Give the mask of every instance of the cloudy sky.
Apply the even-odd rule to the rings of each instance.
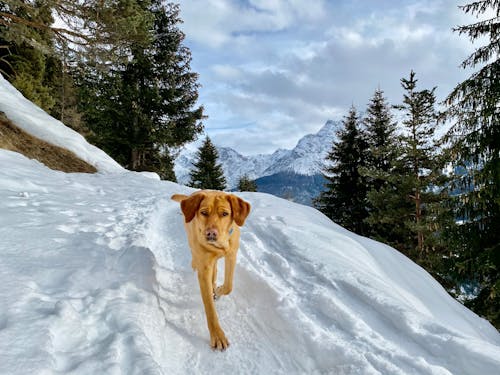
[[[318,131],[328,119],[338,120],[344,116],[351,104],[362,112],[378,86],[382,89],[391,104],[399,104],[402,97],[400,79],[408,76],[411,69],[416,72],[420,89],[437,87],[437,99],[442,100],[453,87],[470,73],[460,68],[460,62],[474,49],[468,39],[450,30],[458,25],[471,23],[475,20],[457,8],[464,2],[449,0],[181,0],[182,29],[186,35],[185,43],[192,51],[192,70],[199,73],[200,101],[209,117],[204,122],[206,132],[217,145],[231,147],[246,155],[272,152],[278,148],[292,148],[303,135]]]

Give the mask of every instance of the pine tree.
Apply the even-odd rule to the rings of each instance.
[[[211,141],[209,137],[206,137],[205,141],[198,151],[196,158],[197,158],[193,169],[190,174],[190,181],[189,186],[200,189],[225,190],[226,188],[226,180],[221,165],[217,163],[218,159],[218,154],[217,150]]]
[[[367,193],[367,198],[370,209],[369,215],[366,220],[367,224],[370,225],[370,236],[379,241],[388,244],[409,256],[413,248],[414,238],[408,224],[411,223],[413,210],[414,205],[410,198],[411,194],[411,185],[406,177],[409,173],[405,166],[401,163],[400,156],[401,149],[398,147],[395,152],[396,158],[392,161],[391,166],[388,172],[376,174],[378,178],[384,181],[378,190],[372,189]]]
[[[478,313],[485,315],[498,327],[500,327],[500,130],[500,45],[499,41],[500,27],[500,3],[496,0],[476,1],[460,7],[465,12],[479,17],[492,11],[491,18],[456,28],[459,34],[465,34],[473,41],[485,39],[487,44],[478,48],[462,63],[462,68],[478,68],[471,76],[455,87],[446,100],[448,118],[455,121],[445,138],[450,146],[454,169],[462,171],[455,178],[452,188],[461,192],[454,198],[456,218],[462,220],[462,224],[450,230],[446,235],[453,250],[453,257],[457,260],[455,268],[455,280],[461,287],[465,284],[476,284],[480,291],[476,298],[468,304]]]
[[[396,248],[424,266],[436,276],[439,271],[441,253],[443,246],[436,234],[441,229],[440,225],[446,216],[442,209],[441,201],[445,199],[443,186],[445,184],[439,150],[433,138],[437,119],[434,90],[416,90],[417,81],[413,70],[408,79],[404,78],[400,81],[404,90],[403,104],[394,107],[402,113],[403,117],[401,134],[395,134],[396,128],[392,123],[387,104],[382,105],[382,95],[377,92],[370,104],[366,123],[370,147],[367,167],[363,171],[369,178],[370,190],[367,195],[370,210],[367,222],[371,227],[371,236]]]
[[[18,45],[25,43],[36,49],[45,53],[53,52],[57,54],[63,50],[58,47],[66,46],[85,63],[99,64],[103,67],[117,61],[123,61],[128,58],[131,46],[139,44],[146,46],[149,42],[149,32],[152,22],[151,13],[147,10],[150,2],[146,0],[120,0],[114,1],[92,0],[83,1],[63,0],[39,0],[35,1],[15,0],[6,0],[0,4],[0,37],[9,42],[13,42]],[[40,16],[44,14],[51,14],[64,22],[65,26],[61,27],[54,25],[53,20]],[[50,39],[38,40],[32,38],[33,33],[42,33],[48,35]]]
[[[52,95],[55,100],[55,104],[50,110],[49,114],[61,121],[67,126],[75,130],[84,136],[88,136],[90,132],[88,128],[84,123],[82,119],[82,115],[78,109],[78,90],[76,80],[71,70],[72,57],[68,55],[62,56],[63,60],[60,60],[58,56],[54,55],[48,55],[46,59],[46,69],[44,81],[44,85],[50,87]]]
[[[395,129],[387,122],[388,129],[387,138],[384,143],[381,136],[378,142],[381,147],[377,148],[374,141],[379,137],[373,134],[372,125],[368,124],[369,137],[368,141],[371,146],[368,151],[366,167],[361,169],[363,175],[367,176],[367,197],[369,213],[366,222],[370,230],[370,237],[389,245],[410,256],[414,240],[408,224],[412,222],[413,203],[410,197],[412,189],[411,182],[407,177],[411,172],[402,157],[403,152],[400,135],[395,134]],[[387,160],[384,160],[384,156],[376,151],[386,149]]]
[[[416,91],[417,81],[412,70],[408,79],[401,79],[401,84],[405,92],[402,104],[394,107],[403,113],[404,117],[403,124],[405,131],[401,137],[402,147],[401,161],[410,173],[405,177],[411,187],[411,193],[410,197],[414,204],[413,219],[409,226],[416,239],[416,249],[420,257],[424,257],[429,251],[429,247],[425,240],[430,239],[435,218],[429,211],[433,204],[444,198],[435,192],[443,183],[441,170],[443,166],[439,165],[438,149],[433,137],[437,123],[437,113],[435,107],[435,89]]]
[[[245,192],[243,191],[250,192],[257,192],[257,188],[258,188],[256,183],[255,180],[251,180],[246,174],[239,179],[238,186],[238,191]]]
[[[179,15],[179,6],[171,4],[163,5],[159,2],[154,2],[152,9],[154,16],[154,27],[152,31],[152,43],[146,50],[139,45],[132,49],[132,59],[125,66],[105,74],[92,70],[86,74],[81,96],[85,121],[95,134],[93,141],[126,167],[133,170],[148,170],[157,172],[162,176],[173,176],[172,163],[164,163],[158,162],[170,157],[170,153],[185,143],[193,140],[202,129],[203,107],[196,107],[198,95],[198,75],[190,70],[191,55],[189,49],[183,45],[184,35],[176,25],[181,22]]]
[[[43,30],[33,29],[29,29],[23,40],[16,38],[18,42],[13,41],[9,36],[11,29],[0,22],[0,45],[4,46],[1,52],[3,55],[4,66],[2,70],[8,73],[7,77],[16,88],[28,99],[47,111],[49,111],[54,107],[56,100],[53,94],[51,82],[46,80],[46,76],[48,52],[54,49],[54,45],[52,40],[50,34]],[[22,8],[17,11],[18,14],[22,15],[31,22],[38,22],[51,23],[54,21],[49,8],[45,7],[37,2],[32,5],[33,11],[32,13],[25,12]],[[10,8],[5,4],[0,4],[0,14]],[[46,46],[46,49],[39,48],[40,44]]]
[[[367,108],[366,115],[364,119],[365,128],[369,150],[367,154],[367,163],[366,170],[376,172],[386,173],[390,170],[391,162],[395,158],[396,135],[396,130],[397,124],[393,119],[390,111],[390,107],[383,95],[383,91],[377,88]],[[379,179],[372,173],[370,176],[372,180],[371,183],[371,188],[378,190],[383,183],[383,180]]]
[[[326,188],[314,202],[315,206],[334,221],[345,228],[360,234],[365,234],[366,228],[364,221],[367,216],[367,204],[366,200],[367,188],[365,178],[361,175],[360,170],[366,159],[367,143],[364,135],[360,127],[360,121],[354,105],[343,121],[343,128],[337,135],[339,140],[334,143],[326,159],[328,165],[324,169],[323,175],[327,181]]]
[[[77,93],[75,84],[69,68],[69,54],[58,55],[57,46],[52,33],[43,28],[27,27],[24,35],[12,34],[11,28],[17,29],[15,25],[10,24],[7,26],[0,21],[0,48],[0,70],[23,95],[53,116],[83,134],[87,133],[87,129],[81,124],[81,116],[77,109]],[[16,2],[10,0],[7,4],[0,5],[0,12],[11,11],[28,22],[51,25],[54,21],[51,5],[45,1],[36,1],[31,4],[20,5],[16,8],[12,5]]]
[[[26,45],[19,46],[10,46],[10,49],[13,53],[9,59],[13,68],[14,73],[8,77],[13,85],[29,100],[48,112],[55,106],[56,100],[50,87],[45,84],[47,62],[47,58],[39,51]]]
[[[365,167],[360,169],[362,175],[366,178],[367,190],[372,193],[374,200],[377,193],[381,195],[383,187],[387,184],[387,176],[391,169],[393,160],[397,157],[396,152],[397,148],[396,129],[396,122],[393,121],[389,105],[384,97],[382,89],[377,89],[374,94],[368,105],[364,121],[366,135],[368,147],[365,163]],[[372,205],[368,202],[368,214],[367,223],[372,222],[373,225],[369,225],[369,234],[380,240],[389,240],[385,238],[389,233],[388,229],[381,223],[374,220],[374,215],[378,215],[377,208]],[[368,219],[371,215],[372,220]]]

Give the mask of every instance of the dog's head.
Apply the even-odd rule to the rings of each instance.
[[[250,212],[250,204],[237,196],[218,191],[203,190],[190,195],[192,196],[176,195],[171,196],[173,200],[180,202],[182,211],[184,215],[186,223],[193,222],[199,240],[219,248],[226,248],[231,235],[234,229],[234,225],[242,226]]]

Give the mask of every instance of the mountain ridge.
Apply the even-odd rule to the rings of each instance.
[[[318,132],[313,134],[308,134],[301,138],[293,149],[278,149],[270,154],[262,154],[251,156],[244,156],[232,148],[216,146],[221,164],[228,184],[228,189],[232,190],[236,188],[239,180],[244,175],[255,180],[281,173],[294,174],[302,176],[316,176],[320,174],[324,160],[333,143],[336,139],[336,132],[342,124],[338,121],[328,120]],[[174,169],[179,183],[185,184],[189,183],[189,172],[196,157],[196,152],[184,149],[176,160]]]

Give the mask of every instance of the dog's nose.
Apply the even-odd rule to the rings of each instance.
[[[211,229],[206,230],[206,237],[207,241],[216,241],[218,236],[218,231],[215,229],[211,228]]]

